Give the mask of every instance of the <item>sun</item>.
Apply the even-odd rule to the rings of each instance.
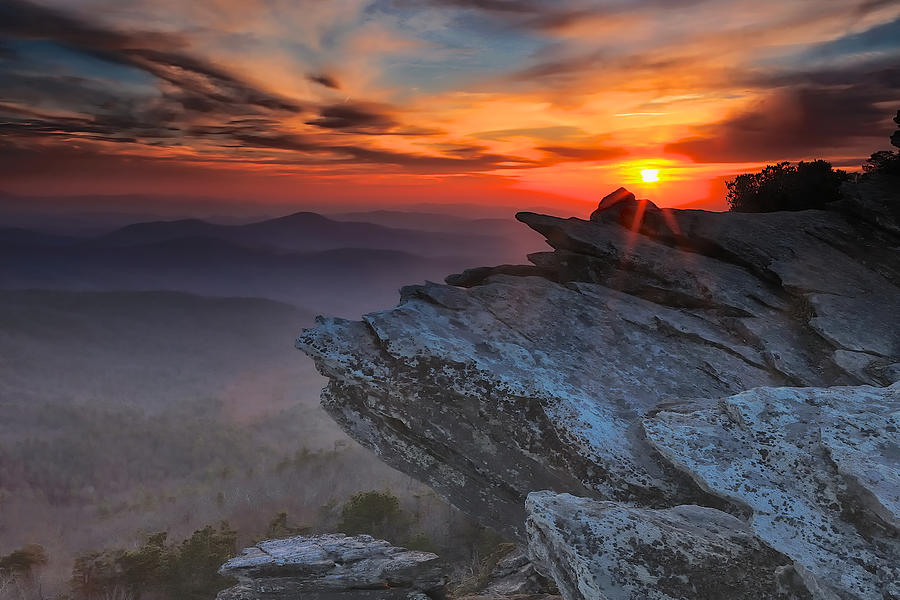
[[[640,170],[641,180],[646,183],[657,182],[659,181],[659,169],[648,169],[650,168]]]

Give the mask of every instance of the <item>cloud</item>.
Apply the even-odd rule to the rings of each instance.
[[[6,43],[2,40],[0,40],[0,60],[8,59],[12,59],[16,56],[16,52]]]
[[[328,88],[337,90],[341,87],[338,81],[333,77],[327,74],[322,73],[318,74],[311,74],[307,76],[308,80]]]
[[[366,135],[388,135],[421,136],[437,135],[442,132],[435,129],[407,126],[402,124],[389,114],[391,109],[386,106],[373,103],[356,103],[347,102],[339,104],[327,105],[318,108],[319,117],[305,122],[306,124],[328,130]]]
[[[382,132],[387,131],[397,126],[397,122],[393,118],[371,106],[345,103],[321,107],[319,111],[320,117],[307,122],[307,124],[328,129],[352,131],[356,130]]]
[[[203,112],[210,112],[216,105],[225,112],[244,113],[261,110],[301,111],[302,107],[294,101],[260,89],[236,77],[219,67],[189,54],[184,50],[188,43],[182,36],[166,33],[135,31],[119,31],[101,28],[77,17],[24,0],[5,0],[0,6],[0,35],[27,39],[48,40],[111,62],[139,69],[171,84],[177,91],[172,95],[182,106],[198,108]]]
[[[538,4],[525,0],[431,0],[432,3],[441,6],[469,9],[474,9],[483,11],[505,13],[530,13],[543,12]]]
[[[630,153],[625,148],[609,146],[583,147],[561,146],[541,146],[536,149],[556,156],[569,161],[606,161],[624,157]]]
[[[600,17],[611,14],[616,11],[607,7],[596,6],[585,7],[567,0],[556,0],[552,2],[544,2],[524,0],[431,0],[432,4],[441,7],[477,11],[503,26],[519,29],[536,31],[562,29],[581,20]]]
[[[888,122],[893,111],[885,108],[886,102],[900,104],[900,67],[893,66],[872,70],[830,70],[805,74],[767,76],[766,80],[770,85],[784,84],[788,79],[797,83],[791,87],[781,87],[751,107],[718,123],[694,128],[696,135],[665,145],[665,151],[687,156],[696,162],[733,162],[766,161],[828,156],[843,151],[853,152],[856,148],[870,148],[890,132]]]
[[[466,157],[454,156],[437,156],[373,148],[350,144],[333,144],[294,134],[272,135],[258,135],[251,133],[245,133],[234,136],[249,147],[272,148],[316,155],[328,155],[313,159],[320,164],[363,164],[394,165],[415,172],[469,172],[537,166],[530,161],[519,158],[488,153],[477,153]]]
[[[874,138],[888,140],[880,130],[897,98],[897,3],[874,0],[823,3],[818,11],[774,0],[426,0],[355,0],[275,2],[268,0],[135,0],[123,9],[118,0],[3,0],[0,4],[0,133],[16,148],[41,150],[54,160],[72,160],[73,154],[48,149],[78,146],[80,152],[200,162],[261,173],[308,171],[329,176],[357,173],[477,173],[532,169],[518,179],[547,177],[547,188],[565,189],[565,178],[595,179],[597,172],[577,163],[615,161],[630,153],[641,160],[664,149],[713,162],[851,155]],[[859,64],[881,58],[883,65]]]
[[[460,172],[527,167],[529,160],[481,151],[467,154],[433,155],[391,150],[353,143],[337,144],[331,139],[291,131],[284,117],[303,111],[316,110],[318,116],[305,123],[326,132],[343,134],[424,136],[440,133],[434,129],[405,126],[390,114],[391,108],[377,103],[357,102],[312,107],[268,92],[238,78],[217,65],[188,53],[186,41],[179,35],[103,29],[79,18],[23,0],[10,0],[0,7],[0,35],[59,43],[61,52],[78,52],[113,63],[138,69],[160,81],[157,95],[123,94],[122,90],[108,91],[100,81],[57,74],[22,74],[14,69],[0,70],[0,75],[19,99],[0,105],[0,132],[21,144],[37,144],[41,152],[77,141],[100,143],[96,149],[82,151],[106,154],[112,151],[103,144],[116,143],[194,147],[213,161],[237,159],[273,164],[307,164],[341,166],[384,164],[416,172]],[[78,113],[68,116],[27,109],[51,98],[62,98]],[[309,78],[326,87],[337,87],[337,80],[321,73]],[[255,150],[290,151],[299,156],[279,154],[266,157],[252,155]],[[72,154],[58,151],[61,160],[70,160]]]
[[[587,137],[588,133],[579,127],[559,125],[561,126],[531,127],[486,131],[472,134],[472,137],[487,140],[506,140],[518,137],[522,137],[546,141],[553,141],[568,140]]]
[[[76,47],[89,48],[97,51],[106,50],[125,50],[133,46],[136,41],[141,40],[139,47],[150,45],[155,46],[181,47],[185,42],[176,36],[158,33],[132,33],[118,32],[97,27],[77,17],[25,0],[5,0],[0,6],[0,34],[33,39],[53,39]]]
[[[670,10],[680,10],[710,0],[634,0],[626,2],[594,2],[571,0],[542,1],[538,0],[431,0],[431,4],[451,8],[477,10],[503,22],[507,25],[529,30],[546,31],[564,30],[574,25],[580,26],[586,21],[593,22],[617,17],[628,13]]]

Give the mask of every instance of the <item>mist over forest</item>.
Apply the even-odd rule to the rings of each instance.
[[[355,493],[376,491],[397,497],[405,521],[388,532],[431,547],[452,546],[461,555],[485,533],[419,483],[393,470],[347,437],[317,404],[324,379],[315,372],[312,362],[293,348],[294,338],[321,313],[354,316],[395,305],[399,286],[432,279],[479,264],[487,254],[501,264],[540,246],[511,219],[468,219],[447,214],[379,211],[327,217],[309,212],[242,225],[215,224],[198,219],[136,223],[89,235],[5,227],[0,235],[0,557],[38,543],[49,559],[39,570],[40,587],[46,595],[71,591],[75,561],[111,551],[135,550],[157,531],[178,542],[205,526],[227,521],[241,544],[262,537],[276,520],[290,531],[325,531],[336,528],[344,505]]]

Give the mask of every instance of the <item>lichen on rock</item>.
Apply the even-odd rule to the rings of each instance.
[[[528,527],[534,561],[553,574],[565,598],[589,598],[597,600],[678,600],[684,598],[699,600],[760,600],[806,600],[813,597],[795,571],[791,558],[768,547],[742,520],[715,509],[690,505],[654,510],[548,492],[534,492],[527,497]]]

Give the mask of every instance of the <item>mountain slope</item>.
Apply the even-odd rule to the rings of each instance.
[[[127,226],[92,240],[89,245],[100,247],[120,247],[162,242],[189,237],[207,237],[247,246],[277,249],[295,252],[309,252],[348,247],[403,251],[430,257],[466,255],[470,256],[503,254],[509,243],[499,235],[459,231],[444,233],[389,227],[365,222],[337,221],[312,212],[299,212],[286,216],[243,225],[221,225],[195,219],[139,223]]]
[[[234,296],[269,298],[308,308],[314,311],[353,315],[396,303],[396,289],[405,282],[439,279],[444,273],[472,266],[469,258],[427,258],[399,251],[345,248],[309,253],[289,253],[243,246],[213,238],[180,238],[158,243],[111,248],[85,244],[61,247],[0,243],[0,289],[48,289],[98,291],[125,290],[172,290],[212,296]]]

